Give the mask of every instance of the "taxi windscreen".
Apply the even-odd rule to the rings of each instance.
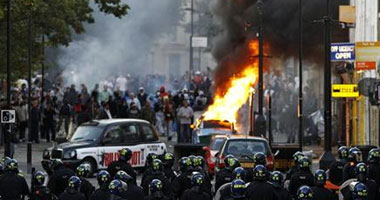
[[[76,130],[70,141],[71,142],[79,142],[90,141],[94,141],[98,139],[101,136],[103,129],[102,127],[94,126],[79,126]]]
[[[250,156],[255,154],[256,153],[261,152],[267,155],[269,150],[269,148],[266,142],[265,141],[250,139],[252,140],[242,139],[240,140],[229,140],[226,145],[224,155],[232,154],[233,155],[237,157],[240,157],[244,155]]]

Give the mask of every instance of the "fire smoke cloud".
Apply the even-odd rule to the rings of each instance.
[[[154,45],[162,36],[174,33],[174,28],[181,19],[180,10],[181,1],[175,0],[130,0],[126,1],[131,8],[128,14],[121,19],[118,19],[111,15],[107,15],[96,10],[94,14],[95,19],[95,23],[86,26],[87,32],[82,35],[76,36],[76,40],[71,43],[69,47],[59,49],[58,64],[63,71],[63,75],[68,82],[78,84],[85,83],[91,85],[104,79],[110,76],[126,75],[127,73],[134,74],[145,74],[149,73],[152,65],[149,58],[150,51]]]
[[[259,16],[256,1],[252,0],[213,0],[211,4],[213,14],[215,15],[222,29],[222,33],[215,39],[215,44],[213,50],[213,54],[218,64],[215,75],[216,85],[221,86],[227,83],[230,77],[237,73],[241,72],[252,60],[247,54],[247,47],[249,42],[253,39],[258,39],[256,35]],[[271,59],[280,59],[285,60],[292,57],[298,57],[298,32],[299,34],[298,20],[299,0],[263,0],[263,4],[262,9],[263,13],[264,43],[270,46]],[[312,21],[322,19],[326,12],[326,1],[307,1],[303,0],[304,42],[304,52],[305,60],[315,63],[320,63],[323,59],[323,24],[318,24],[312,23]],[[333,19],[337,19],[338,5],[347,4],[348,0],[329,1]]]

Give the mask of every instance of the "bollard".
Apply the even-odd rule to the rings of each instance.
[[[27,172],[28,174],[32,174],[33,173],[32,170],[32,144],[33,143],[29,142],[27,144]]]

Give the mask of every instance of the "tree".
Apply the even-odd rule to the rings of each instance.
[[[60,45],[68,46],[72,40],[73,33],[80,34],[85,32],[84,23],[94,23],[95,21],[92,14],[94,10],[90,6],[91,0],[12,0],[11,14],[12,26],[11,32],[12,40],[11,54],[12,74],[13,79],[19,78],[25,76],[27,71],[26,68],[28,53],[28,28],[29,16],[32,20],[32,24],[33,68],[39,69],[44,59],[43,50],[47,47],[56,47]],[[95,5],[104,13],[113,15],[118,18],[125,16],[130,8],[127,4],[121,2],[121,0],[94,0]],[[6,44],[6,1],[1,1],[5,3],[0,4],[0,44]],[[0,57],[5,58],[6,52],[6,45],[0,45]],[[0,66],[6,66],[5,59],[0,59]],[[6,76],[2,72],[0,76]]]

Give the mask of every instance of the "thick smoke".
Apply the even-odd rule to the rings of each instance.
[[[248,42],[253,39],[257,39],[256,33],[259,31],[257,27],[259,16],[256,1],[250,0],[213,0],[212,5],[213,13],[216,17],[223,31],[215,40],[215,45],[213,49],[213,54],[219,64],[215,74],[216,84],[221,85],[227,83],[229,78],[234,74],[239,72],[253,60],[248,54]],[[264,4],[262,6],[264,30],[264,41],[269,47],[271,56],[270,63],[278,63],[277,59],[284,60],[294,57],[298,57],[298,32],[299,34],[298,20],[299,0],[263,0]],[[312,21],[322,19],[326,12],[326,1],[311,1],[303,0],[304,42],[304,52],[305,60],[315,63],[321,63],[323,60],[323,24],[319,23],[312,23]],[[347,3],[348,0],[331,1],[331,12],[334,19],[337,19],[338,5]]]
[[[93,84],[110,76],[118,76],[118,74],[148,74],[152,64],[149,60],[150,51],[154,45],[161,37],[174,33],[173,29],[181,19],[179,7],[182,1],[174,0],[129,0],[127,2],[131,8],[127,15],[121,19],[116,18],[111,15],[106,15],[98,11],[94,12],[95,20],[95,24],[87,25],[87,32],[77,37],[75,41],[71,43],[69,47],[60,49],[58,61],[59,66],[64,70],[64,76],[70,83],[81,84],[79,83]]]

